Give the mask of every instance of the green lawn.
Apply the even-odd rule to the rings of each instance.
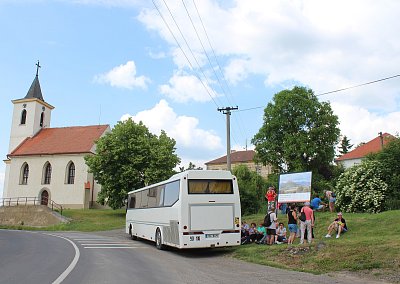
[[[314,232],[315,238],[309,249],[302,250],[298,238],[290,249],[287,244],[269,246],[252,244],[240,246],[233,249],[233,255],[237,258],[247,261],[277,267],[315,273],[324,273],[343,270],[354,271],[370,271],[374,269],[396,274],[400,274],[400,227],[399,223],[400,211],[396,210],[377,214],[355,214],[345,213],[344,215],[349,231],[336,240],[334,234],[331,239],[326,239],[327,228],[331,221],[336,218],[336,214],[327,212],[317,212]],[[253,222],[260,223],[264,215],[252,215],[243,217],[248,223]],[[287,224],[287,216],[278,214],[278,220]],[[293,251],[301,251],[297,254],[293,254]]]
[[[20,229],[31,230],[61,231],[83,231],[87,232],[96,231],[104,231],[122,228],[125,226],[125,209],[114,210],[106,209],[102,210],[96,209],[67,209],[63,210],[63,216],[71,219],[70,223],[56,225],[47,227],[35,228],[23,226],[0,226],[0,228]]]

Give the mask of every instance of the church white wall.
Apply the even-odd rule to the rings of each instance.
[[[88,168],[84,160],[84,154],[79,155],[57,155],[13,157],[10,164],[9,177],[6,191],[7,197],[40,197],[42,191],[45,189],[49,192],[49,198],[55,202],[60,204],[67,208],[88,208],[91,200],[92,194],[89,190],[84,188],[84,183],[89,181],[93,189],[93,178],[88,172]],[[42,184],[44,166],[47,161],[52,165],[52,172],[50,184]],[[75,165],[75,179],[74,184],[67,184],[67,166],[71,160]],[[25,161],[29,166],[29,174],[27,186],[20,184],[21,169]],[[99,188],[95,186],[95,191],[92,198],[96,201]]]

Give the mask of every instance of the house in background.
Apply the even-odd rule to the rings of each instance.
[[[56,128],[50,128],[51,111],[55,108],[43,100],[37,72],[34,80],[27,94],[24,98],[11,101],[14,105],[8,154],[5,160],[6,167],[3,198],[35,197],[45,206],[51,200],[61,205],[65,208],[86,208],[99,206],[96,202],[101,186],[94,181],[92,174],[88,172],[88,168],[83,157],[95,153],[95,141],[110,131],[109,125],[99,125]]]
[[[346,169],[358,164],[360,164],[363,159],[369,154],[378,152],[382,150],[383,146],[387,144],[394,136],[388,133],[384,133],[379,135],[379,136],[347,153],[335,160],[337,165],[342,165]]]
[[[233,151],[231,154],[231,165],[232,169],[238,165],[244,165],[248,167],[252,171],[256,172],[263,177],[266,178],[272,173],[272,168],[270,165],[264,166],[261,164],[257,164],[254,162],[255,150],[247,150],[245,151]],[[205,163],[207,170],[227,170],[227,157],[226,155],[211,161]]]

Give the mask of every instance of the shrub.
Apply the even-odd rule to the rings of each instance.
[[[342,211],[349,212],[363,212],[376,213],[384,210],[385,204],[386,194],[388,190],[388,186],[384,179],[381,166],[378,161],[363,161],[360,165],[354,166],[346,170],[339,178],[337,183],[335,192],[337,197],[336,204]]]

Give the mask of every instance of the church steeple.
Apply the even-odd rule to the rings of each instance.
[[[40,85],[38,77],[38,72],[40,67],[39,60],[38,61],[36,65],[37,66],[36,75],[26,96],[24,97],[25,99],[34,98],[41,99],[39,100],[44,101],[42,94]]]
[[[42,129],[50,127],[51,113],[53,106],[44,101],[38,77],[38,73],[40,66],[38,61],[36,65],[36,75],[25,97],[21,99],[13,100],[14,107],[11,130],[10,136],[9,153],[11,153],[22,141],[28,137],[32,137]]]

